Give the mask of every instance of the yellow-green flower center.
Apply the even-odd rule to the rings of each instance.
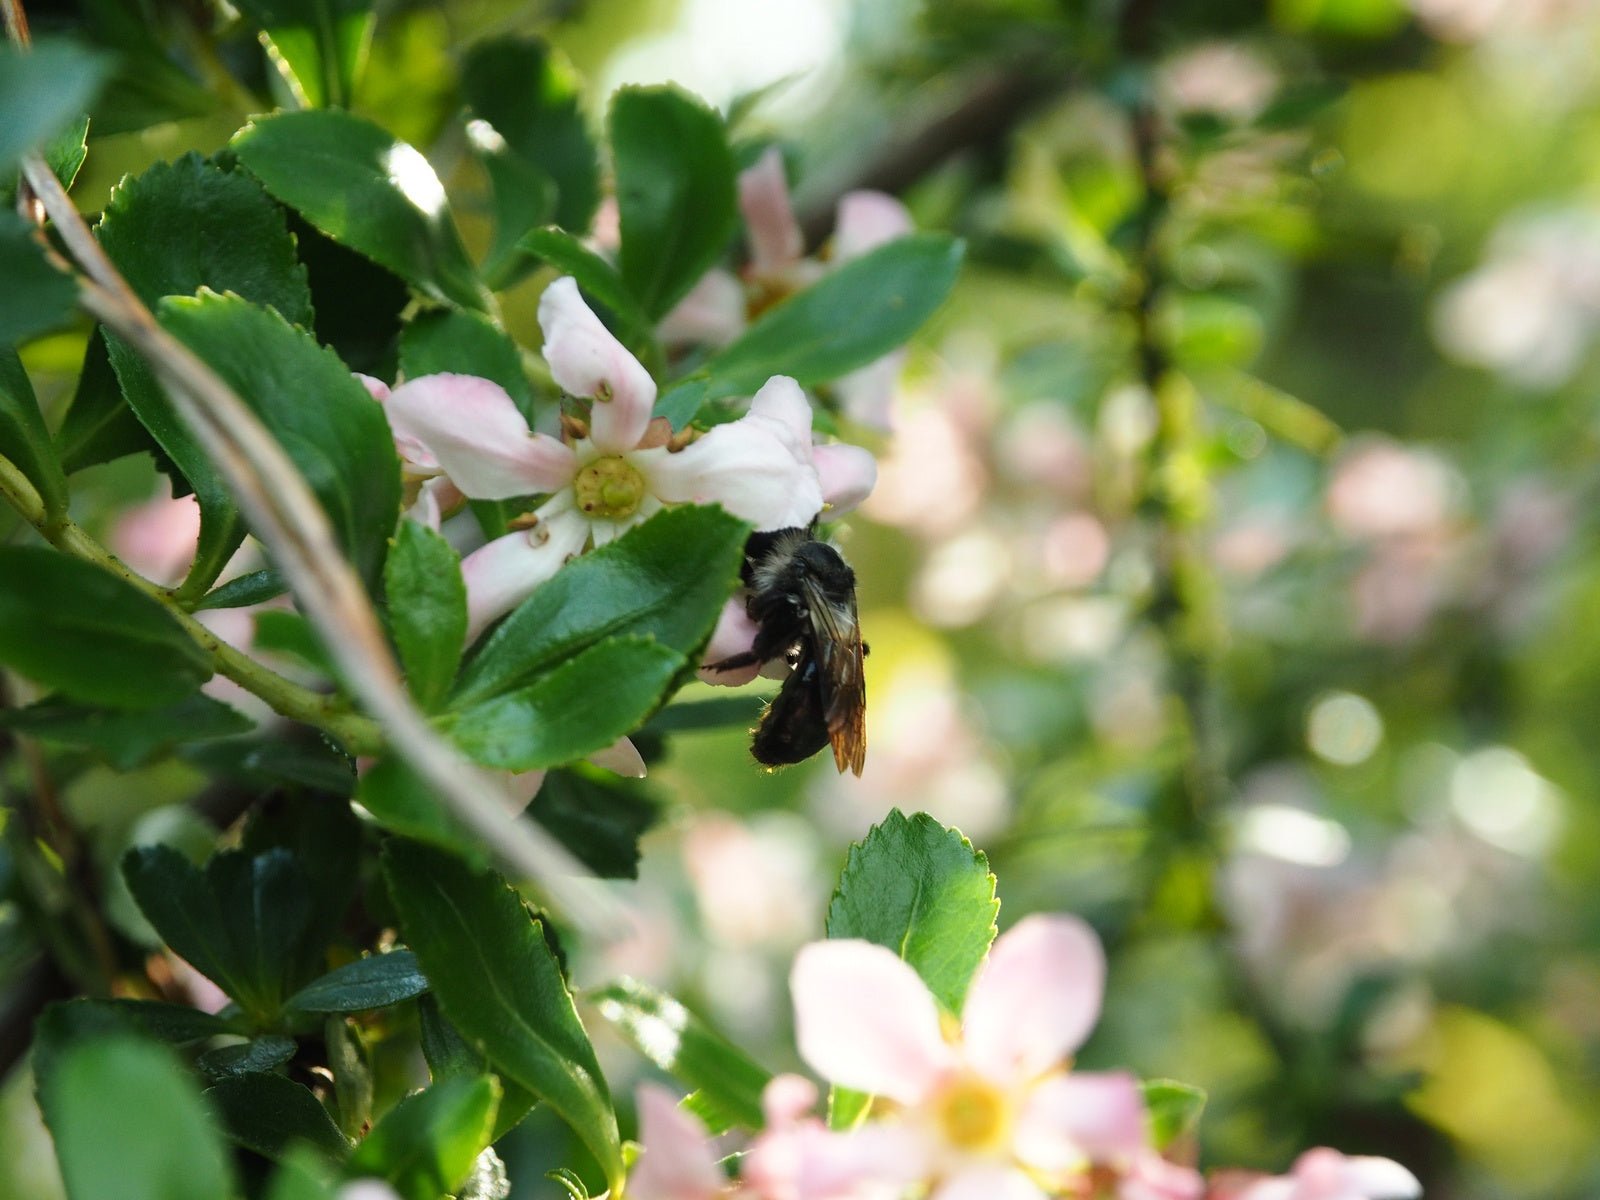
[[[618,519],[631,516],[637,511],[645,493],[645,482],[638,470],[622,457],[609,456],[595,459],[577,473],[573,486],[578,507],[585,515],[593,518]]]
[[[973,1152],[995,1151],[1006,1144],[1011,1122],[1010,1104],[1005,1092],[983,1079],[973,1075],[963,1075],[944,1087],[934,1101],[934,1115],[945,1142],[960,1149]]]

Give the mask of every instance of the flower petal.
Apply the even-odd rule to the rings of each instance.
[[[1126,1073],[1072,1073],[1050,1077],[1033,1090],[1018,1121],[1015,1146],[1019,1158],[1030,1166],[1045,1171],[1067,1171],[1087,1161],[1098,1165],[1129,1164],[1148,1144],[1147,1112],[1137,1079]]]
[[[814,1118],[796,1122],[772,1124],[753,1141],[741,1164],[741,1182],[763,1200],[896,1200],[910,1184],[926,1178],[931,1159],[926,1142],[907,1129],[874,1122],[849,1133],[830,1131]]]
[[[746,302],[743,287],[733,273],[714,267],[704,275],[689,292],[657,325],[658,337],[668,346],[698,345],[719,348],[732,342],[746,326]]]
[[[726,602],[704,652],[698,676],[703,682],[715,685],[735,687],[751,682],[760,671],[761,663],[724,671],[713,671],[707,666],[752,650],[758,627],[748,614],[743,591]]]
[[[640,1126],[641,1155],[627,1182],[627,1195],[635,1200],[708,1200],[722,1191],[727,1181],[711,1151],[708,1130],[691,1114],[680,1108],[675,1097],[663,1087],[647,1083],[638,1087],[636,1097]]]
[[[813,412],[803,390],[793,378],[786,376],[772,376],[754,395],[743,420],[765,429],[791,450],[796,460],[810,463],[813,449],[812,438]]]
[[[1345,1160],[1345,1181],[1347,1187],[1372,1200],[1407,1200],[1421,1195],[1421,1184],[1414,1174],[1401,1164],[1387,1158],[1370,1156],[1347,1156]]]
[[[758,275],[780,274],[799,260],[804,252],[803,234],[793,214],[781,150],[774,146],[768,148],[753,166],[740,173],[738,181],[739,203],[746,224],[750,249],[750,267]]]
[[[950,1176],[932,1192],[930,1200],[1045,1200],[1046,1193],[1018,1169],[999,1166],[983,1166],[966,1169]]]
[[[914,224],[907,208],[893,196],[879,191],[861,190],[848,193],[839,200],[832,246],[833,260],[840,262],[857,257],[877,247],[914,231]]]
[[[575,279],[567,275],[551,283],[540,298],[537,318],[544,334],[543,354],[557,383],[569,394],[595,400],[590,417],[590,434],[596,447],[606,454],[620,454],[634,448],[646,431],[656,396],[655,381],[633,355],[609,332],[582,299]]]
[[[807,1078],[794,1074],[782,1074],[772,1078],[763,1089],[761,1101],[766,1127],[778,1127],[797,1123],[814,1107],[818,1099],[818,1088]]]
[[[492,622],[513,608],[542,583],[554,575],[567,558],[580,552],[588,536],[588,523],[570,508],[570,497],[563,496],[539,510],[540,523],[531,530],[514,532],[488,543],[462,560],[462,570],[467,590],[469,624],[468,637],[469,644]]]
[[[550,436],[532,433],[509,395],[499,385],[479,377],[446,373],[421,377],[396,388],[384,404],[384,411],[403,454],[411,442],[425,449],[434,463],[420,462],[419,466],[437,465],[469,498],[490,500],[555,491],[569,483],[576,468],[572,451]]]
[[[644,778],[647,773],[646,765],[638,750],[629,738],[623,737],[607,747],[586,756],[586,760],[594,765],[618,775],[630,778]]]
[[[380,402],[386,401],[391,393],[390,387],[380,379],[358,372],[353,372],[354,376],[364,387],[372,398]]]
[[[1099,1014],[1104,985],[1105,959],[1098,938],[1084,922],[1072,916],[1037,914],[1025,918],[996,941],[992,953],[971,986],[963,1015],[964,1039],[971,1066],[999,1081],[1035,1076],[1061,1062],[1085,1040]]]
[[[1121,1179],[1118,1190],[1118,1200],[1201,1200],[1206,1190],[1206,1180],[1197,1170],[1168,1161],[1152,1150],[1146,1150],[1138,1155]]]
[[[892,352],[835,380],[831,386],[843,410],[853,420],[872,429],[887,430],[893,426],[891,411],[900,376],[907,356],[904,350]]]
[[[815,446],[813,450],[813,461],[830,520],[853,510],[868,497],[876,484],[878,469],[875,457],[863,447],[841,443]]]
[[[941,1037],[939,1014],[932,995],[913,969],[890,950],[865,941],[852,939],[812,943],[799,950],[791,976],[797,1043],[802,1059],[828,1081],[911,1104],[926,1096],[940,1075],[953,1064],[954,1054]]]

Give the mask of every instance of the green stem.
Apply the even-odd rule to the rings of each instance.
[[[376,722],[350,710],[347,701],[296,684],[227,643],[189,613],[172,593],[131,570],[67,515],[50,516],[36,489],[10,460],[0,457],[0,495],[51,544],[64,552],[102,567],[159,601],[184,630],[210,657],[217,672],[255,694],[281,715],[320,728],[339,741],[353,755],[377,754],[384,742]]]

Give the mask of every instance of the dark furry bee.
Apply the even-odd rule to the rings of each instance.
[[[794,528],[752,535],[746,545],[742,575],[749,593],[746,610],[759,629],[751,650],[712,665],[711,670],[730,670],[783,658],[792,668],[752,735],[752,755],[765,766],[796,764],[831,744],[837,769],[861,776],[866,748],[863,660],[865,654],[858,619],[854,572],[834,547],[816,539],[811,529]]]

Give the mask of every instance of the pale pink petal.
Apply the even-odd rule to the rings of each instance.
[[[198,503],[192,494],[181,497],[159,496],[124,512],[114,524],[108,538],[111,549],[131,568],[157,583],[168,586],[177,584],[184,576],[196,552],[201,522]]]
[[[576,468],[573,452],[553,437],[530,433],[526,421],[504,389],[491,381],[469,375],[437,374],[419,378],[397,387],[383,407],[398,445],[410,441],[425,447],[440,468],[467,497],[490,500],[557,491],[571,480]]]
[[[941,1037],[939,1013],[933,997],[916,972],[889,949],[855,939],[812,943],[799,950],[791,975],[798,1050],[806,1063],[830,1082],[911,1104],[922,1099],[953,1062],[953,1052]]]
[[[818,1100],[818,1090],[815,1084],[805,1077],[793,1074],[782,1074],[772,1078],[763,1090],[761,1104],[767,1127],[776,1127],[795,1123],[813,1109]]]
[[[752,650],[758,627],[750,617],[742,593],[726,602],[705,650],[697,676],[704,682],[724,686],[741,686],[753,680],[760,671],[761,663],[724,671],[711,671],[706,664],[713,664]]]
[[[1361,1156],[1345,1157],[1345,1184],[1362,1196],[1375,1200],[1407,1200],[1421,1195],[1421,1184],[1412,1172],[1397,1162],[1383,1157]]]
[[[567,559],[581,551],[588,537],[588,523],[568,507],[562,512],[559,500],[540,509],[541,522],[531,530],[514,532],[488,543],[461,561],[467,591],[469,620],[468,637],[469,644],[491,623],[512,609],[557,571]]]
[[[990,956],[971,985],[963,1015],[963,1037],[972,1066],[999,1082],[1034,1076],[1060,1063],[1083,1042],[1099,1015],[1106,965],[1098,938],[1084,922],[1072,916],[1037,914],[1026,917],[996,941]]]
[[[717,426],[677,453],[661,449],[636,452],[629,460],[645,474],[651,492],[664,502],[720,503],[725,509],[763,531],[807,526],[823,507],[820,481],[808,458],[802,462],[773,431],[770,422],[748,418]]]
[[[541,297],[537,317],[544,334],[543,354],[556,381],[569,394],[595,400],[590,417],[590,435],[596,447],[606,454],[621,454],[637,446],[649,423],[656,396],[656,384],[644,367],[607,329],[584,302],[573,277],[565,276],[550,284]]]
[[[693,1115],[681,1109],[673,1095],[661,1087],[648,1083],[639,1085],[636,1095],[640,1126],[641,1155],[628,1179],[626,1194],[633,1200],[709,1200],[722,1190],[727,1181],[712,1152],[707,1130]]]
[[[540,768],[514,774],[508,779],[508,790],[510,795],[519,801],[515,811],[519,812],[536,798],[548,774],[548,769]]]
[[[719,348],[732,342],[746,326],[746,301],[743,286],[733,274],[720,268],[714,268],[706,273],[695,286],[657,325],[658,336],[664,344],[674,347],[693,345]]]
[[[752,399],[743,421],[766,430],[787,447],[798,461],[810,463],[812,455],[812,409],[803,391],[793,377],[773,376],[758,391]]]
[[[801,258],[804,249],[803,234],[792,212],[781,150],[774,146],[767,149],[754,165],[739,174],[739,203],[747,228],[752,272],[761,275],[779,274]]]
[[[846,261],[914,231],[914,224],[909,212],[899,200],[883,192],[864,190],[848,193],[841,198],[838,206],[831,253],[835,261]]]
[[[848,1134],[827,1130],[819,1121],[813,1119],[770,1127],[754,1140],[741,1163],[741,1182],[762,1200],[896,1200],[908,1186],[926,1177],[931,1162],[927,1144],[905,1128],[872,1123]]]
[[[1068,1170],[1087,1161],[1102,1165],[1130,1163],[1148,1144],[1148,1121],[1141,1090],[1135,1077],[1124,1073],[1070,1073],[1049,1078],[1033,1090],[1017,1123],[1015,1146],[1019,1159],[1035,1168],[1048,1171]]]
[[[354,372],[355,377],[364,387],[372,398],[380,402],[386,401],[391,393],[389,386],[380,379],[358,372]]]
[[[1048,1194],[1019,1170],[996,1165],[970,1168],[950,1176],[931,1193],[930,1200],[1044,1200]]]
[[[1297,1183],[1292,1179],[1284,1177],[1275,1177],[1261,1180],[1246,1187],[1238,1196],[1238,1200],[1301,1200]]]
[[[835,380],[831,386],[845,414],[855,422],[873,429],[888,430],[892,425],[892,405],[906,357],[905,351],[899,349]]]
[[[1119,1200],[1202,1200],[1206,1186],[1204,1178],[1198,1171],[1166,1160],[1152,1150],[1146,1150],[1137,1156],[1119,1182],[1117,1194]]]
[[[822,496],[827,506],[826,515],[831,520],[852,511],[868,497],[876,484],[878,469],[875,457],[864,448],[844,443],[819,445],[813,448],[813,464],[818,476]]]
[[[629,738],[623,737],[605,748],[586,756],[586,760],[594,765],[618,775],[630,778],[644,778],[647,773],[646,765],[638,750]]]
[[[438,475],[425,481],[418,490],[417,498],[404,515],[438,532],[441,527],[443,517],[465,502],[465,497],[449,478],[443,475]]]

